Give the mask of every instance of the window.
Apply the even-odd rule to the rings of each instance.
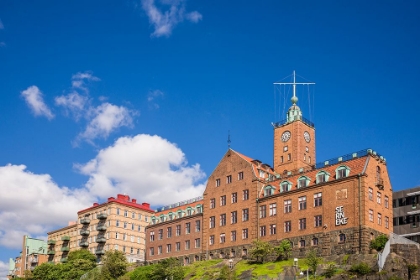
[[[292,160],[291,159],[291,154],[289,152],[288,157],[288,161]]]
[[[304,176],[298,179],[298,188],[300,188],[307,187],[309,184],[309,179],[306,177]]]
[[[389,226],[389,217],[385,216],[385,226],[388,230]]]
[[[196,232],[200,232],[201,228],[201,221],[199,220],[198,219],[195,223],[195,230]]]
[[[376,181],[378,184],[381,180],[381,170],[379,166],[377,166],[376,169]]]
[[[165,218],[162,214],[160,217],[160,221],[163,222],[165,221]]]
[[[220,217],[220,226],[225,226],[226,224],[226,214],[221,214]]]
[[[299,246],[300,248],[304,248],[306,244],[305,240],[300,240],[299,242]]]
[[[236,230],[232,231],[231,232],[231,241],[236,241]]]
[[[303,219],[299,219],[299,229],[302,230],[306,229],[306,218],[301,218]]]
[[[190,240],[186,240],[185,243],[185,250],[189,250],[190,248]]]
[[[284,152],[288,151],[288,146],[284,146],[283,149]]]
[[[219,187],[220,185],[220,179],[216,179],[216,187]]]
[[[337,179],[344,178],[349,176],[350,169],[346,166],[341,166],[336,169],[336,177]]]
[[[181,225],[176,225],[176,236],[180,236],[181,234]]]
[[[283,181],[280,185],[280,191],[281,193],[286,192],[291,190],[291,186],[292,184],[288,181]]]
[[[216,208],[215,207],[215,198],[211,198],[213,199],[210,199],[210,209]]]
[[[225,206],[226,204],[226,195],[224,195],[220,197],[220,206]]]
[[[220,243],[225,243],[225,235],[226,234],[222,233],[220,235]]]
[[[276,214],[276,203],[271,203],[269,206],[269,215],[271,216],[275,216]]]
[[[373,222],[373,216],[374,214],[372,209],[369,209],[369,221],[372,222]]]
[[[162,246],[158,246],[158,255],[162,254]]]
[[[244,176],[243,172],[239,172],[238,175],[238,180],[243,180]]]
[[[260,208],[259,215],[260,218],[265,218],[266,216],[266,205],[263,205],[258,208]]]
[[[318,246],[319,243],[318,238],[316,238],[316,237],[312,239],[312,246]]]
[[[187,216],[191,216],[192,214],[192,210],[193,209],[189,208],[187,210]]]
[[[283,156],[280,156],[280,163],[283,163],[284,161]]]
[[[173,220],[173,215],[174,214],[170,213],[168,215],[169,220]]]
[[[119,227],[120,221],[118,220],[116,220],[116,226]]]
[[[385,196],[384,200],[385,208],[389,208],[389,200],[388,196]]]
[[[151,232],[150,233],[150,241],[154,241],[154,231],[153,231]],[[118,239],[118,238],[119,237],[115,238]]]
[[[316,182],[317,184],[327,182],[329,180],[330,174],[328,172],[324,171],[321,171],[317,173],[316,178]]]
[[[209,240],[209,244],[212,245],[214,244],[214,235],[210,235]]]
[[[288,199],[290,200],[285,200],[284,203],[284,213],[290,213],[292,210],[292,200]]]
[[[191,227],[191,223],[189,222],[185,224],[185,226],[186,234],[190,234]]]
[[[226,177],[226,183],[229,184],[232,182],[232,177],[233,176],[229,175],[227,176]]]
[[[132,217],[134,220],[135,216],[135,212],[132,212]]]
[[[126,210],[124,210],[124,217],[128,217],[128,211]]]
[[[180,242],[176,242],[175,246],[176,244],[176,251],[180,251]]]
[[[284,232],[290,232],[291,230],[291,221],[288,221],[284,222]]]
[[[202,207],[203,206],[199,205],[195,208],[197,209],[197,213],[202,213]]]
[[[377,203],[380,204],[381,204],[381,193],[379,192],[377,192]]]
[[[169,227],[167,229],[167,238],[171,238],[172,236],[172,229],[173,228]]]
[[[198,239],[195,239],[195,248],[200,248],[200,243],[201,245],[200,238],[196,238]]]
[[[373,189],[371,188],[368,189],[368,194],[369,200],[373,200]]]
[[[303,210],[306,209],[306,196],[303,196],[298,198],[299,206],[299,210]]]
[[[314,195],[314,207],[322,206],[322,193],[317,193],[315,194]]]
[[[276,224],[271,224],[270,227],[270,235],[275,235],[276,233]]]
[[[124,228],[127,228],[127,222],[124,222]]]
[[[149,249],[149,255],[152,256],[154,255],[154,248],[153,247]]]
[[[269,185],[270,186],[266,186],[264,189],[264,196],[269,196],[274,194],[275,188]]]
[[[237,193],[235,192],[236,193],[232,193],[231,198],[231,203],[237,203]]]
[[[171,244],[167,244],[166,247],[166,252],[169,253],[171,252]]]
[[[163,238],[163,229],[159,229],[158,234],[158,240],[162,240]]]
[[[342,232],[339,236],[339,241],[340,243],[344,243],[346,240],[346,235],[343,233]]]
[[[242,221],[248,221],[249,219],[249,209],[247,208],[248,209],[243,209],[242,212]]]
[[[247,229],[242,229],[242,239],[248,239],[248,229],[246,228]]]
[[[210,228],[214,228],[215,226],[215,216],[211,216],[209,222],[209,226]]]
[[[117,215],[120,215],[120,208],[117,208]]]
[[[381,213],[378,213],[377,216],[377,221],[378,225],[381,225],[382,223],[382,217]]]
[[[233,211],[232,213],[231,211],[231,224],[236,224],[237,222],[237,211]]]
[[[135,226],[135,225],[136,224],[132,223],[131,229],[134,230]]]
[[[260,226],[260,236],[262,237],[266,235],[266,226]]]
[[[138,219],[141,220],[142,216],[141,214],[138,214]]]
[[[322,225],[322,215],[316,215],[314,218],[314,226],[317,227],[323,226]]]
[[[249,198],[249,190],[243,190],[243,200],[248,200]]]

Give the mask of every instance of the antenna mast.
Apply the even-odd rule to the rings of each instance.
[[[312,82],[307,82],[303,83],[299,82],[300,83],[296,83],[296,75],[294,70],[293,73],[293,82],[277,82],[272,84],[279,85],[293,85],[293,95],[292,102],[295,103],[297,102],[296,91],[296,85],[312,85],[316,84]]]

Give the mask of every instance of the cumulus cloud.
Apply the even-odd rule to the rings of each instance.
[[[176,25],[185,20],[188,20],[194,23],[196,23],[202,19],[202,15],[196,11],[190,12],[186,12],[185,5],[186,0],[169,0],[161,1],[162,8],[166,6],[168,7],[165,12],[158,8],[154,0],[141,0],[141,4],[142,8],[146,13],[148,17],[150,24],[154,27],[154,31],[151,35],[155,37],[167,36],[167,37],[171,35],[172,31]]]
[[[58,106],[62,106],[65,110],[67,115],[70,111],[76,119],[77,120],[80,118],[85,110],[86,105],[88,104],[89,98],[76,92],[72,92],[72,93],[65,95],[55,97],[55,104]]]
[[[2,194],[0,198],[0,246],[4,246],[10,248],[21,248],[22,235],[39,236],[45,235],[46,232],[57,228],[58,225],[65,226],[69,220],[77,220],[77,211],[87,207],[95,200],[85,189],[81,189],[71,190],[66,187],[61,187],[56,184],[48,174],[35,174],[28,171],[24,165],[10,165],[0,166],[0,190]]]
[[[8,274],[8,263],[7,263],[0,261],[0,280],[6,280],[9,279],[5,276]]]
[[[199,164],[189,165],[183,152],[174,144],[158,136],[141,134],[134,137],[121,137],[110,147],[100,150],[95,158],[84,164],[75,165],[81,173],[90,176],[86,186],[91,195],[105,198],[119,193],[136,194],[142,195],[139,199],[155,205],[167,204],[202,195],[205,187],[204,183],[200,183],[205,177],[205,173],[201,170]]]
[[[89,113],[92,117],[85,130],[85,131],[80,134],[78,138],[86,140],[90,142],[94,139],[100,137],[104,138],[108,137],[111,132],[121,127],[131,127],[133,122],[133,116],[137,114],[137,111],[130,110],[123,106],[118,106],[108,103],[104,103],[99,106],[91,109]]]
[[[152,90],[154,91],[149,91],[147,99],[149,104],[149,108],[157,109],[159,108],[159,104],[156,101],[157,98],[160,98],[164,96],[164,93],[162,91],[158,90]]]
[[[78,73],[73,75],[72,78],[72,87],[76,89],[81,89],[85,91],[89,91],[88,90],[86,86],[86,83],[90,81],[99,81],[101,80],[97,77],[93,76],[94,75],[90,72],[78,72]]]
[[[25,100],[27,104],[31,109],[35,115],[36,116],[44,116],[50,120],[55,117],[54,116],[50,109],[48,107],[44,102],[42,93],[37,86],[30,86],[25,90],[21,92],[21,95]]]

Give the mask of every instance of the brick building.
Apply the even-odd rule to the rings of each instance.
[[[48,241],[47,239],[48,249],[47,253],[49,256],[48,261],[56,263],[63,262],[61,263],[67,262],[67,258],[70,251],[77,249],[77,226],[76,222],[69,222],[69,225],[60,229],[52,231],[47,233],[48,235]]]
[[[393,202],[392,200],[394,218],[393,219],[394,233],[402,236],[412,240],[416,242],[420,242],[420,233],[419,229],[420,223],[420,207],[419,203],[420,199],[420,187],[413,188],[399,191],[393,193]]]
[[[202,259],[202,236],[203,200],[202,196],[192,199],[180,202],[157,209],[155,213],[151,218],[151,223],[146,229],[147,242],[146,258],[148,262],[152,262],[171,257],[176,257],[181,259],[185,264]]]

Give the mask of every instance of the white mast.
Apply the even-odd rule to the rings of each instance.
[[[295,104],[297,102],[296,91],[296,85],[312,85],[316,84],[312,82],[308,82],[302,83],[303,82],[296,83],[296,75],[294,70],[293,73],[293,82],[277,82],[272,84],[283,85],[293,85],[293,95],[292,102]]]

